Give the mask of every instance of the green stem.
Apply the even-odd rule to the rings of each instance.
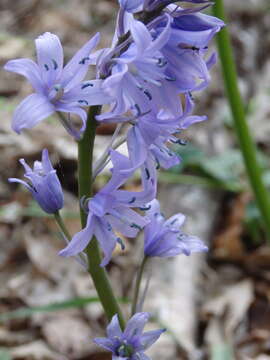
[[[262,170],[258,163],[256,151],[256,147],[251,136],[245,117],[245,109],[238,86],[236,68],[229,34],[227,28],[223,28],[220,32],[217,37],[218,48],[222,66],[225,85],[227,90],[227,94],[234,122],[235,128],[246,169],[250,184],[253,190],[257,205],[260,211],[265,227],[268,239],[270,242],[270,197],[262,179]],[[214,15],[226,22],[224,5],[222,0],[216,0],[213,9]]]
[[[137,310],[137,306],[139,295],[141,282],[143,274],[148,257],[146,255],[143,259],[143,260],[138,271],[137,277],[136,280],[134,294],[133,298],[131,312],[133,316],[135,314]]]
[[[71,239],[71,237],[69,233],[61,216],[59,212],[59,211],[54,214],[54,216],[56,221],[60,229],[63,233],[68,241],[72,240]]]
[[[95,286],[99,297],[107,317],[109,321],[117,313],[121,327],[124,328],[125,324],[120,308],[115,297],[108,278],[106,271],[103,267],[100,267],[101,260],[101,256],[97,240],[93,237],[86,249],[89,265],[89,272],[92,277]],[[88,198],[93,195],[92,170],[94,142],[97,124],[94,117],[100,113],[101,107],[99,106],[92,106],[88,112],[87,126],[82,139],[78,143],[78,163],[79,193],[80,200],[84,196]],[[87,216],[82,208],[80,211],[82,227],[86,227]]]

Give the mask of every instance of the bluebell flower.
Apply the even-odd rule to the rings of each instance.
[[[128,12],[132,12],[131,13],[138,11],[141,5],[143,4],[144,0],[119,0],[119,4],[122,9]]]
[[[47,148],[42,151],[42,161],[35,161],[34,164],[33,170],[28,166],[24,159],[21,159],[20,162],[23,166],[25,170],[24,176],[30,181],[28,182],[15,178],[9,178],[9,182],[15,182],[23,184],[31,193],[34,198],[45,212],[51,214],[55,213],[63,207],[63,194],[60,182],[57,176],[56,171],[52,166],[49,157]]]
[[[145,206],[149,208],[146,213],[151,222],[144,227],[144,252],[146,256],[153,257],[168,257],[175,256],[179,254],[189,255],[194,252],[206,252],[208,249],[199,238],[185,234],[181,229],[181,227],[185,221],[185,216],[180,213],[173,216],[166,221],[160,211],[160,207],[159,203],[156,199]]]
[[[114,315],[110,323],[107,328],[107,338],[95,338],[94,342],[112,353],[112,360],[152,360],[144,353],[148,348],[157,341],[160,336],[167,329],[162,329],[144,332],[143,330],[147,321],[149,320],[150,314],[145,312],[137,313],[128,321],[124,331],[121,330],[117,315]]]
[[[128,237],[136,237],[137,233],[148,223],[148,219],[131,209],[140,207],[145,204],[145,200],[150,201],[155,197],[156,191],[156,184],[155,171],[153,166],[150,162],[141,166],[143,190],[138,192],[119,189],[134,171],[131,166],[129,159],[115,151],[111,151],[111,158],[113,165],[112,176],[109,182],[92,198],[88,202],[88,215],[86,227],[74,235],[70,243],[59,254],[63,256],[73,256],[83,251],[94,236],[96,237],[104,254],[104,258],[100,266],[106,266],[111,258],[113,250],[118,242],[122,243],[120,238],[115,234],[115,230]],[[130,170],[124,171],[126,169]]]
[[[209,71],[216,61],[216,56],[214,52],[207,60],[206,56],[208,49],[208,44],[215,34],[224,26],[224,22],[212,16],[200,13],[192,14],[183,14],[180,7],[180,11],[172,12],[173,20],[171,23],[171,28],[170,37],[168,41],[161,51],[167,62],[166,73],[169,78],[174,79],[174,85],[178,88],[179,92],[183,93],[197,90],[201,90],[209,84],[210,79],[210,75]],[[164,22],[164,24],[160,23],[156,26],[157,35],[164,30],[168,23]]]
[[[160,166],[163,168],[167,169],[179,163],[180,159],[167,145],[169,143],[181,143],[181,140],[172,135],[173,134],[186,129],[193,124],[202,121],[206,120],[207,116],[202,116],[190,115],[194,107],[194,104],[189,94],[186,94],[185,99],[185,110],[179,117],[173,117],[165,111],[160,111],[159,113],[151,112],[135,117],[129,121],[133,123],[133,125],[129,130],[127,136],[127,145],[131,162],[134,167],[138,167],[146,161],[150,157],[156,161],[158,167]]]
[[[29,59],[19,59],[11,60],[4,66],[5,70],[17,73],[26,77],[33,87],[35,92],[24,99],[15,110],[12,122],[12,129],[18,133],[25,128],[32,128],[44,119],[51,115],[56,111],[62,112],[73,113],[79,116],[83,123],[81,133],[85,128],[87,115],[85,111],[82,107],[87,106],[108,103],[110,100],[101,89],[102,80],[82,81],[86,76],[91,60],[90,53],[97,44],[99,40],[99,34],[97,34],[84,45],[63,68],[63,50],[59,38],[51,33],[47,32],[36,39],[37,63]],[[76,136],[76,132],[74,132],[70,129],[71,134]]]
[[[164,15],[166,25],[155,39],[149,30],[142,22],[138,21],[131,16],[129,25],[131,34],[134,41],[129,45],[127,50],[122,53],[119,57],[108,58],[108,51],[104,52],[104,56],[99,57],[99,67],[105,66],[104,61],[108,69],[110,67],[110,74],[104,81],[102,87],[108,96],[114,99],[110,111],[103,114],[97,117],[98,120],[107,120],[125,112],[131,109],[135,110],[139,113],[144,113],[151,110],[157,112],[162,109],[176,115],[181,113],[181,104],[178,97],[179,92],[174,83],[165,73],[167,61],[160,51],[168,42],[170,35],[170,16]]]

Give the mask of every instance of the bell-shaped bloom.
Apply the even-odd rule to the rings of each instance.
[[[122,9],[128,12],[132,12],[131,13],[138,11],[138,10],[141,6],[143,4],[144,0],[119,0],[119,4]]]
[[[206,120],[206,116],[199,116],[191,115],[194,105],[190,95],[186,94],[185,99],[185,111],[178,117],[173,117],[165,111],[161,111],[158,113],[150,112],[142,115],[136,118],[132,119],[133,126],[129,130],[127,136],[127,143],[130,160],[134,167],[140,167],[150,156],[157,164],[157,166],[167,169],[179,163],[180,159],[167,145],[169,143],[182,144],[182,140],[173,136],[173,134],[188,128],[190,126],[195,123]]]
[[[157,341],[160,336],[167,329],[162,329],[142,332],[151,314],[144,312],[137,313],[130,318],[123,332],[121,329],[117,315],[114,315],[110,323],[107,328],[107,338],[95,338],[94,342],[98,345],[111,352],[113,360],[151,360],[145,353],[146,350]]]
[[[149,209],[145,212],[151,221],[144,229],[144,252],[146,256],[153,257],[171,257],[180,254],[189,255],[194,252],[206,252],[208,249],[199,238],[185,234],[181,229],[181,228],[185,221],[185,216],[180,213],[173,216],[166,221],[160,211],[160,207],[159,203],[156,199],[146,205]]]
[[[200,13],[190,14],[184,14],[180,7],[180,11],[172,11],[173,20],[171,23],[171,30],[170,37],[167,43],[161,51],[167,62],[166,73],[169,78],[173,79],[175,85],[181,93],[204,89],[209,84],[210,78],[209,70],[214,64],[216,60],[215,52],[206,60],[208,45],[215,34],[220,31],[224,24],[222,21],[212,16]],[[156,29],[158,35],[167,25],[166,21],[164,24],[159,23]]]
[[[45,212],[51,214],[55,213],[63,207],[63,194],[60,182],[57,176],[56,171],[52,166],[49,157],[47,149],[44,149],[42,153],[42,161],[35,161],[34,163],[33,170],[27,165],[24,159],[21,159],[20,162],[23,166],[25,170],[25,177],[29,182],[14,178],[9,178],[9,182],[15,182],[23,184],[31,193],[34,198]]]
[[[60,251],[59,255],[66,256],[71,256],[76,255],[84,250],[94,236],[96,237],[104,254],[104,258],[100,266],[106,266],[111,258],[113,250],[118,242],[121,244],[121,239],[118,238],[114,231],[115,230],[128,237],[136,237],[137,233],[148,223],[148,219],[142,216],[130,208],[137,208],[141,207],[146,203],[145,199],[151,200],[155,197],[156,191],[156,185],[155,170],[152,163],[144,164],[141,168],[143,190],[138,192],[119,189],[135,170],[124,171],[124,169],[131,169],[131,165],[129,159],[115,151],[111,151],[111,158],[113,165],[112,176],[109,182],[92,198],[88,202],[88,215],[86,227],[76,234],[66,248]]]
[[[105,52],[104,58],[100,57],[100,67],[106,67],[103,61],[111,63],[110,67],[110,74],[104,81],[102,87],[108,96],[115,99],[112,103],[110,111],[97,117],[98,120],[106,120],[123,113],[131,109],[140,114],[151,110],[157,112],[162,109],[176,115],[181,113],[181,105],[178,94],[178,90],[175,86],[173,79],[169,78],[165,73],[167,61],[160,51],[168,42],[170,35],[170,17],[166,15],[164,17],[165,26],[156,38],[153,37],[147,26],[131,17],[129,26],[133,41],[123,53],[118,58],[107,59],[108,53]]]
[[[87,73],[90,62],[91,62],[90,53],[97,44],[99,40],[99,34],[97,34],[84,45],[63,68],[63,50],[59,38],[51,33],[47,32],[36,39],[37,63],[29,59],[19,59],[11,60],[4,66],[5,70],[17,73],[26,77],[33,87],[35,92],[24,99],[16,109],[13,117],[12,124],[12,129],[18,133],[25,128],[32,128],[44,119],[51,115],[56,111],[68,113],[73,113],[79,116],[83,123],[81,132],[84,130],[87,116],[86,111],[81,107],[107,103],[111,100],[104,93],[101,88],[102,80],[83,81]],[[73,136],[77,135],[75,131],[73,133],[72,128],[67,128]]]

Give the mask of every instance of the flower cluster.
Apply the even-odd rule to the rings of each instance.
[[[144,257],[165,257],[207,251],[206,247],[198,237],[186,235],[181,229],[185,219],[184,214],[176,214],[166,221],[160,211],[157,197],[157,170],[161,167],[167,169],[179,163],[180,159],[173,151],[170,144],[183,144],[183,140],[177,136],[192,124],[206,120],[206,116],[193,115],[194,104],[192,93],[206,88],[210,81],[210,70],[216,60],[215,52],[209,54],[208,45],[213,37],[224,25],[223,21],[200,12],[211,3],[206,0],[185,0],[185,8],[178,5],[182,1],[164,0],[119,0],[119,10],[115,32],[111,47],[92,52],[99,42],[99,33],[90,39],[73,57],[67,64],[63,67],[63,51],[59,38],[55,35],[47,32],[36,39],[37,63],[28,59],[10,60],[5,66],[5,70],[25,76],[35,91],[20,103],[15,111],[12,122],[12,129],[18,133],[25,129],[32,128],[44,119],[56,112],[69,134],[79,141],[84,134],[87,120],[86,108],[93,105],[110,105],[105,112],[97,114],[96,121],[118,123],[117,129],[108,148],[96,164],[95,175],[101,172],[109,160],[112,164],[111,177],[107,184],[89,199],[80,199],[81,206],[87,215],[87,223],[59,253],[63,256],[75,256],[84,251],[93,237],[97,239],[104,256],[100,266],[107,266],[117,243],[124,247],[122,236],[134,239],[140,230],[144,230]],[[125,330],[121,330],[116,315],[107,328],[108,339],[96,339],[96,343],[111,351],[114,359],[149,359],[143,352],[159,337],[163,330],[141,333],[148,318],[148,313],[137,313],[129,321]],[[42,162],[35,162],[33,171],[24,161],[20,160],[26,171],[25,176],[31,183],[12,178],[10,182],[20,182],[28,188],[43,210],[54,215],[63,207],[63,196],[60,183],[49,159],[47,150],[43,150]],[[128,129],[125,138],[128,156],[118,153],[115,139],[123,122]],[[141,191],[130,191],[122,188],[135,172],[139,172],[141,181]],[[70,114],[78,115],[82,122],[82,127],[78,131],[72,124]],[[90,65],[96,67],[96,79],[85,79]]]
[[[86,123],[85,106],[94,105],[110,104],[110,110],[97,116],[99,122],[125,122],[131,125],[126,136],[128,158],[110,149],[108,154],[113,165],[112,176],[108,184],[90,199],[85,207],[88,217],[87,226],[74,236],[71,242],[59,253],[64,256],[76,255],[84,250],[95,235],[105,255],[102,266],[109,262],[116,244],[123,242],[115,232],[128,237],[135,237],[139,231],[147,225],[146,231],[161,219],[152,216],[152,211],[148,211],[144,217],[133,209],[144,209],[157,203],[144,205],[156,198],[157,168],[162,167],[167,169],[179,163],[180,159],[170,148],[169,143],[182,144],[182,140],[174,136],[198,121],[206,120],[205,116],[192,115],[194,105],[191,93],[203,89],[208,85],[210,78],[209,70],[215,61],[215,54],[208,55],[208,43],[224,24],[218,19],[200,12],[201,8],[207,5],[208,1],[190,1],[199,7],[182,8],[164,0],[121,1],[115,35],[111,48],[102,49],[90,55],[99,40],[98,33],[82,47],[63,68],[63,52],[58,36],[46,32],[36,40],[37,64],[28,59],[11,60],[5,65],[5,69],[25,76],[33,86],[35,93],[27,97],[15,110],[12,126],[15,131],[19,132],[24,128],[30,128],[54,112],[76,113],[82,119],[83,125],[78,133],[67,118],[64,123],[69,132],[77,139],[84,130]],[[196,238],[180,235],[174,236],[158,234],[166,244],[167,237],[179,241],[176,249],[171,254],[181,253],[189,254],[195,249],[202,252],[204,248]],[[143,190],[137,193],[119,189],[137,169],[140,169]],[[50,213],[55,212],[57,200],[44,196],[41,191],[34,190],[38,185],[29,188],[44,210]],[[97,80],[84,80],[90,64],[96,64]],[[149,246],[153,247],[153,239],[146,241],[146,254],[150,251]],[[159,15],[151,19],[152,12],[156,14],[159,8]],[[141,20],[146,13],[148,19]],[[163,234],[166,226],[161,225]],[[28,168],[26,176],[30,177]]]

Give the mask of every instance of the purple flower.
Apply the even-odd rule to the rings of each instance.
[[[100,58],[99,67],[110,68],[110,74],[105,80],[102,87],[108,96],[115,99],[112,104],[110,111],[97,117],[98,120],[106,120],[123,113],[131,109],[135,110],[139,114],[147,112],[151,110],[157,112],[162,109],[176,115],[181,113],[181,105],[178,94],[179,92],[171,78],[168,77],[165,72],[167,62],[160,50],[165,46],[169,39],[170,33],[170,17],[166,15],[164,17],[166,25],[154,40],[149,30],[142,22],[135,20],[131,16],[129,25],[131,34],[134,41],[129,45],[128,49],[119,56],[108,60],[108,52],[104,52],[104,59]],[[103,62],[110,62],[105,66]]]
[[[107,338],[95,338],[94,342],[112,353],[112,360],[151,360],[144,352],[153,344],[157,341],[160,336],[167,329],[162,329],[145,332],[143,333],[144,326],[149,319],[150,314],[145,312],[140,313],[137,313],[128,321],[124,331],[121,330],[117,315],[114,315],[110,323],[107,328]]]
[[[173,134],[185,129],[186,129],[194,123],[206,120],[206,116],[200,116],[190,115],[194,106],[193,102],[190,96],[187,93],[185,99],[186,100],[185,111],[178,117],[173,117],[164,111],[161,111],[157,114],[151,112],[130,120],[134,124],[127,133],[127,145],[128,147],[130,160],[134,167],[138,167],[145,162],[148,157],[150,157],[156,161],[157,165],[167,169],[179,163],[180,159],[172,150],[167,147],[167,143],[177,143],[182,144],[181,140],[173,136]]]
[[[208,48],[208,43],[213,37],[224,25],[222,21],[214,17],[200,13],[192,14],[185,14],[181,8],[178,12],[172,9],[173,20],[171,23],[171,30],[170,37],[167,43],[161,51],[162,55],[166,58],[168,64],[166,68],[166,74],[169,78],[174,79],[175,86],[178,88],[179,92],[186,92],[204,89],[209,84],[210,78],[209,69],[215,64],[216,57],[214,52],[206,61],[205,58]],[[164,24],[159,23],[155,30],[157,31],[157,36],[168,25],[165,21]]]
[[[90,62],[90,53],[97,44],[99,39],[99,34],[97,34],[84,45],[63,68],[63,50],[59,38],[55,35],[47,32],[36,39],[37,63],[29,59],[19,59],[11,60],[4,66],[5,70],[17,73],[26,77],[36,91],[23,100],[16,109],[13,117],[12,124],[12,129],[18,133],[25,128],[32,128],[41,121],[57,111],[77,114],[81,119],[83,123],[81,133],[84,129],[87,116],[83,106],[95,105],[107,103],[111,100],[101,91],[102,80],[94,80],[82,82],[87,73]],[[70,129],[71,135],[77,135]]]
[[[50,214],[55,213],[63,207],[63,194],[60,182],[57,176],[56,171],[52,166],[48,154],[48,150],[44,149],[42,152],[42,161],[35,161],[34,164],[33,170],[27,165],[24,159],[21,159],[20,162],[24,167],[25,171],[25,176],[30,182],[30,183],[14,178],[9,178],[9,182],[15,182],[23,184],[31,193],[42,209],[46,212]]]
[[[156,191],[156,180],[154,176],[155,172],[153,165],[151,163],[143,165],[141,169],[142,175],[143,190],[139,192],[129,191],[119,189],[133,172],[129,159],[115,151],[111,151],[111,159],[114,166],[112,172],[112,176],[109,182],[92,198],[88,202],[88,215],[86,227],[74,236],[71,241],[65,249],[61,250],[59,254],[63,256],[73,256],[83,251],[94,236],[96,237],[105,256],[100,266],[106,266],[111,258],[114,249],[117,243],[121,241],[114,232],[115,230],[128,237],[135,237],[139,231],[148,223],[147,219],[130,208],[140,207],[155,197]],[[125,172],[124,169],[130,169]]]
[[[119,4],[122,9],[128,12],[130,12],[132,13],[138,10],[141,5],[143,4],[144,0],[119,0]]]
[[[151,221],[144,229],[144,252],[146,256],[155,257],[171,257],[180,254],[189,255],[194,252],[206,252],[208,249],[199,238],[185,234],[180,228],[183,224],[185,220],[185,216],[180,213],[173,216],[166,221],[160,211],[159,202],[155,199],[147,205],[150,209],[145,212]]]

